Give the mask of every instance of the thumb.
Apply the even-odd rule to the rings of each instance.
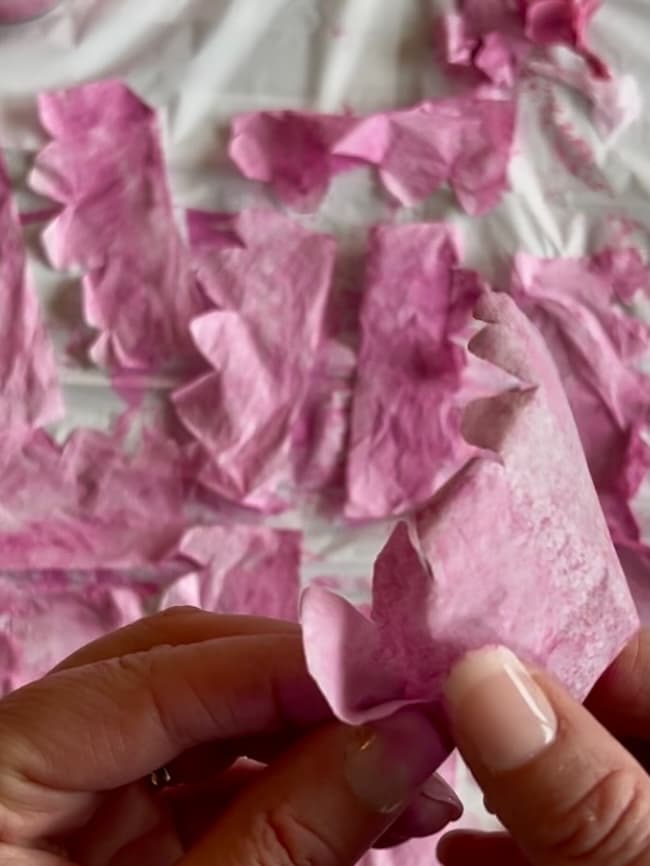
[[[447,684],[447,698],[454,735],[465,758],[486,795],[486,800],[513,836],[534,866],[565,866],[570,863],[593,866],[650,866],[650,778],[632,756],[582,707],[571,699],[558,685],[542,674],[531,674],[508,649],[496,648],[471,653],[453,671]]]
[[[182,866],[248,866],[252,863],[268,866],[296,866],[307,863],[317,866],[352,866],[397,819],[448,753],[428,719],[416,711],[404,711],[391,719],[363,728],[350,728],[337,723],[326,726],[308,736],[260,775],[259,780],[244,790],[201,841],[181,862]],[[459,816],[461,809],[453,794],[440,782],[438,795],[439,829]]]

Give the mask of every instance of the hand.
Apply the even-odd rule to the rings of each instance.
[[[15,866],[188,866],[310,863],[316,866],[351,866],[374,843],[389,845],[438,831],[462,811],[452,791],[432,774],[446,753],[428,719],[412,711],[372,728],[355,730],[334,722],[318,690],[306,672],[298,626],[245,617],[223,617],[189,609],[176,609],[130,626],[83,649],[42,680],[17,691],[0,702],[0,863]],[[149,782],[151,772],[169,766],[174,787],[157,792]]]
[[[486,794],[486,804],[496,813],[512,835],[459,832],[447,835],[439,845],[439,859],[448,866],[571,866],[650,866],[650,684],[650,631],[641,632],[600,681],[587,702],[588,710],[575,703],[559,686],[540,673],[529,674],[507,650],[493,650],[472,654],[452,674],[448,687],[450,710],[459,747]]]

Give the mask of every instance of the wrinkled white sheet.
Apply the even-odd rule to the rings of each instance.
[[[0,28],[0,146],[8,149],[9,169],[23,202],[37,210],[41,203],[25,190],[24,179],[30,167],[30,154],[45,142],[36,120],[34,96],[39,90],[110,76],[123,77],[145,100],[161,109],[174,198],[184,208],[235,210],[264,200],[264,193],[237,175],[227,161],[228,124],[235,113],[285,108],[333,112],[349,109],[364,112],[399,108],[448,93],[448,84],[438,70],[432,45],[435,20],[449,6],[442,0],[271,0],[63,0],[54,12],[31,23]],[[478,219],[465,217],[446,193],[400,215],[400,220],[449,220],[463,230],[465,264],[506,285],[512,254],[523,251],[536,256],[582,256],[613,242],[635,243],[645,254],[650,250],[650,154],[647,149],[650,116],[644,109],[636,123],[605,140],[593,126],[588,108],[571,91],[547,82],[526,94],[516,155],[510,174],[512,190],[494,212]],[[99,371],[78,369],[63,353],[79,315],[75,276],[55,276],[45,267],[36,231],[30,232],[35,279],[58,351],[67,412],[55,431],[60,438],[80,425],[106,429],[112,414],[125,407]],[[339,529],[307,512],[283,517],[283,525],[305,530],[308,555],[303,558],[303,579],[342,577],[353,600],[358,601],[359,585],[391,528]],[[391,207],[376,189],[370,171],[360,171],[336,180],[318,214],[303,220],[310,229],[333,233],[351,259],[360,250],[368,225],[392,215]],[[650,93],[650,58],[646,47],[647,0],[609,0],[589,31],[594,46],[617,72],[638,79],[641,93]],[[595,153],[597,183],[569,175],[553,147],[569,119]],[[634,506],[650,538],[650,483],[646,483]],[[650,321],[649,299],[637,312]],[[174,384],[160,380],[163,392]]]

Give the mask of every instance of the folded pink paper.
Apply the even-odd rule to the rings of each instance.
[[[273,530],[268,528],[239,525],[216,525],[192,529],[183,537],[179,550],[180,554],[194,563],[198,569],[175,581],[165,592],[161,600],[161,609],[180,604],[188,604],[223,614],[243,614],[295,621],[298,617],[298,601],[300,586],[300,566],[302,535],[298,532]]]
[[[473,352],[528,384],[495,397],[477,401],[465,411],[464,430],[469,442],[493,453],[493,459],[472,459],[412,521],[399,523],[375,564],[372,613],[368,619],[341,598],[322,589],[307,589],[301,604],[307,666],[339,718],[353,724],[388,715],[407,703],[437,703],[449,668],[469,650],[492,644],[506,644],[529,662],[544,666],[581,700],[639,626],[639,620],[602,514],[561,380],[539,333],[506,295],[489,294],[480,303],[476,314],[488,324],[472,341]]]
[[[208,308],[194,276],[189,255],[175,224],[154,112],[120,82],[106,81],[44,94],[38,99],[42,124],[53,139],[37,157],[31,180],[33,188],[62,205],[61,213],[44,232],[44,244],[55,269],[81,269],[84,274],[83,311],[87,323],[100,332],[89,353],[97,364],[116,372],[131,371],[149,372],[167,368],[195,366],[200,362],[189,331],[190,322]]]
[[[233,218],[225,231],[215,214],[193,214],[191,236],[201,239],[193,246],[199,282],[214,310],[192,321],[191,332],[211,371],[174,394],[174,402],[180,419],[202,446],[207,458],[198,480],[224,498],[255,509],[275,511],[291,484],[291,442],[321,345],[324,317],[335,257],[334,239],[307,231],[290,219],[271,211],[246,211]]]
[[[511,292],[542,333],[558,368],[576,421],[592,476],[615,544],[650,555],[650,549],[642,544],[640,529],[630,504],[650,469],[650,448],[643,438],[650,425],[650,378],[642,373],[639,365],[642,357],[650,355],[650,329],[626,311],[623,304],[650,285],[649,270],[634,249],[606,250],[590,259],[538,259],[522,254],[516,258]]]
[[[452,187],[464,209],[474,215],[484,213],[497,205],[508,188],[508,172],[515,127],[515,105],[509,98],[488,98],[470,95],[462,97],[423,102],[410,109],[359,117],[348,115],[323,115],[288,111],[255,113],[241,116],[234,121],[230,149],[232,159],[245,177],[272,185],[277,196],[288,206],[300,211],[314,211],[322,200],[334,175],[360,166],[377,167],[383,185],[400,204],[410,206],[426,199],[446,183]]]
[[[47,335],[36,294],[27,268],[26,255],[18,214],[15,209],[8,175],[0,154],[0,456],[0,466],[13,450],[35,429],[59,419],[64,412],[53,348]]]
[[[380,518],[401,513],[426,502],[476,451],[461,435],[462,408],[471,400],[498,391],[504,385],[499,369],[470,358],[462,342],[468,338],[473,309],[482,290],[478,274],[461,268],[455,239],[449,227],[440,223],[376,227],[370,237],[366,278],[366,290],[361,317],[361,344],[353,402],[347,472],[346,515],[352,519]],[[479,377],[483,367],[488,367],[483,382]]]

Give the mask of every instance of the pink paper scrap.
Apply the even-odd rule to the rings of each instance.
[[[485,213],[497,205],[508,189],[508,173],[515,128],[515,104],[509,97],[468,96],[422,102],[413,108],[361,117],[286,111],[245,114],[234,120],[229,154],[245,178],[272,185],[279,200],[295,210],[308,212],[317,209],[336,174],[361,166],[375,166],[384,186],[400,205],[410,206],[425,200],[446,183],[452,187],[464,209],[473,215]]]
[[[297,621],[300,586],[300,569],[302,533],[242,525],[215,525],[195,528],[185,534],[179,546],[179,553],[194,564],[197,569],[176,580],[163,594],[160,604],[161,610],[176,605],[191,605],[222,614],[242,614],[266,617],[289,621]]]
[[[626,310],[624,305],[650,286],[650,272],[636,250],[623,248],[601,252],[589,259],[539,259],[523,254],[516,257],[511,292],[542,333],[560,373],[578,428],[593,480],[615,544],[643,553],[650,564],[650,548],[642,542],[640,527],[630,504],[650,470],[650,447],[643,438],[650,428],[650,378],[640,370],[640,360],[650,354],[650,329]]]
[[[102,572],[74,575],[57,572],[44,572],[39,574],[0,575],[0,694],[5,694],[43,676],[66,657],[88,643],[143,616],[146,599],[152,595],[150,587],[135,580]]]
[[[489,293],[479,302],[476,315],[488,324],[470,343],[473,352],[526,383],[498,396],[477,401],[465,411],[464,431],[468,441],[493,455],[472,460],[413,519],[399,523],[374,566],[372,615],[368,618],[338,596],[318,587],[304,593],[301,615],[308,667],[339,719],[354,724],[387,716],[402,706],[418,703],[437,704],[450,667],[469,650],[495,644],[510,646],[521,658],[548,669],[581,700],[637,629],[639,619],[600,508],[562,382],[540,334],[507,295]]]
[[[158,432],[145,431],[136,445],[128,446],[125,429],[108,434],[79,428],[60,447],[45,431],[36,432],[0,473],[0,570],[77,569],[135,569],[164,561],[176,546],[185,528],[182,456],[177,446]]]
[[[236,215],[225,229],[215,215],[193,213],[190,234],[197,242],[193,249],[199,283],[214,308],[192,322],[191,332],[197,347],[209,366],[207,373],[174,393],[174,405],[183,424],[200,443],[207,457],[197,480],[223,498],[262,511],[278,510],[291,486],[291,441],[321,348],[325,314],[335,257],[335,242],[331,237],[309,232],[295,222],[276,212],[252,210]]]
[[[31,179],[33,188],[61,205],[60,215],[44,230],[44,245],[55,269],[83,271],[83,310],[86,323],[99,332],[90,352],[93,362],[114,372],[154,372],[164,369],[195,367],[200,361],[189,331],[190,322],[209,307],[196,282],[188,252],[175,223],[155,113],[124,85],[116,81],[104,81],[39,96],[40,121],[53,140],[39,153]]]
[[[375,227],[370,236],[366,281],[366,292],[361,315],[361,343],[353,402],[347,472],[346,517],[361,521],[403,513],[426,502],[476,451],[461,435],[462,408],[474,399],[503,389],[505,382],[500,370],[471,357],[463,344],[469,336],[473,309],[483,288],[477,274],[460,267],[458,247],[451,229],[442,223]]]
[[[25,248],[18,215],[14,204],[8,174],[0,154],[0,438],[0,466],[32,431],[59,419],[63,413],[63,405],[53,348],[47,334],[27,265]]]

